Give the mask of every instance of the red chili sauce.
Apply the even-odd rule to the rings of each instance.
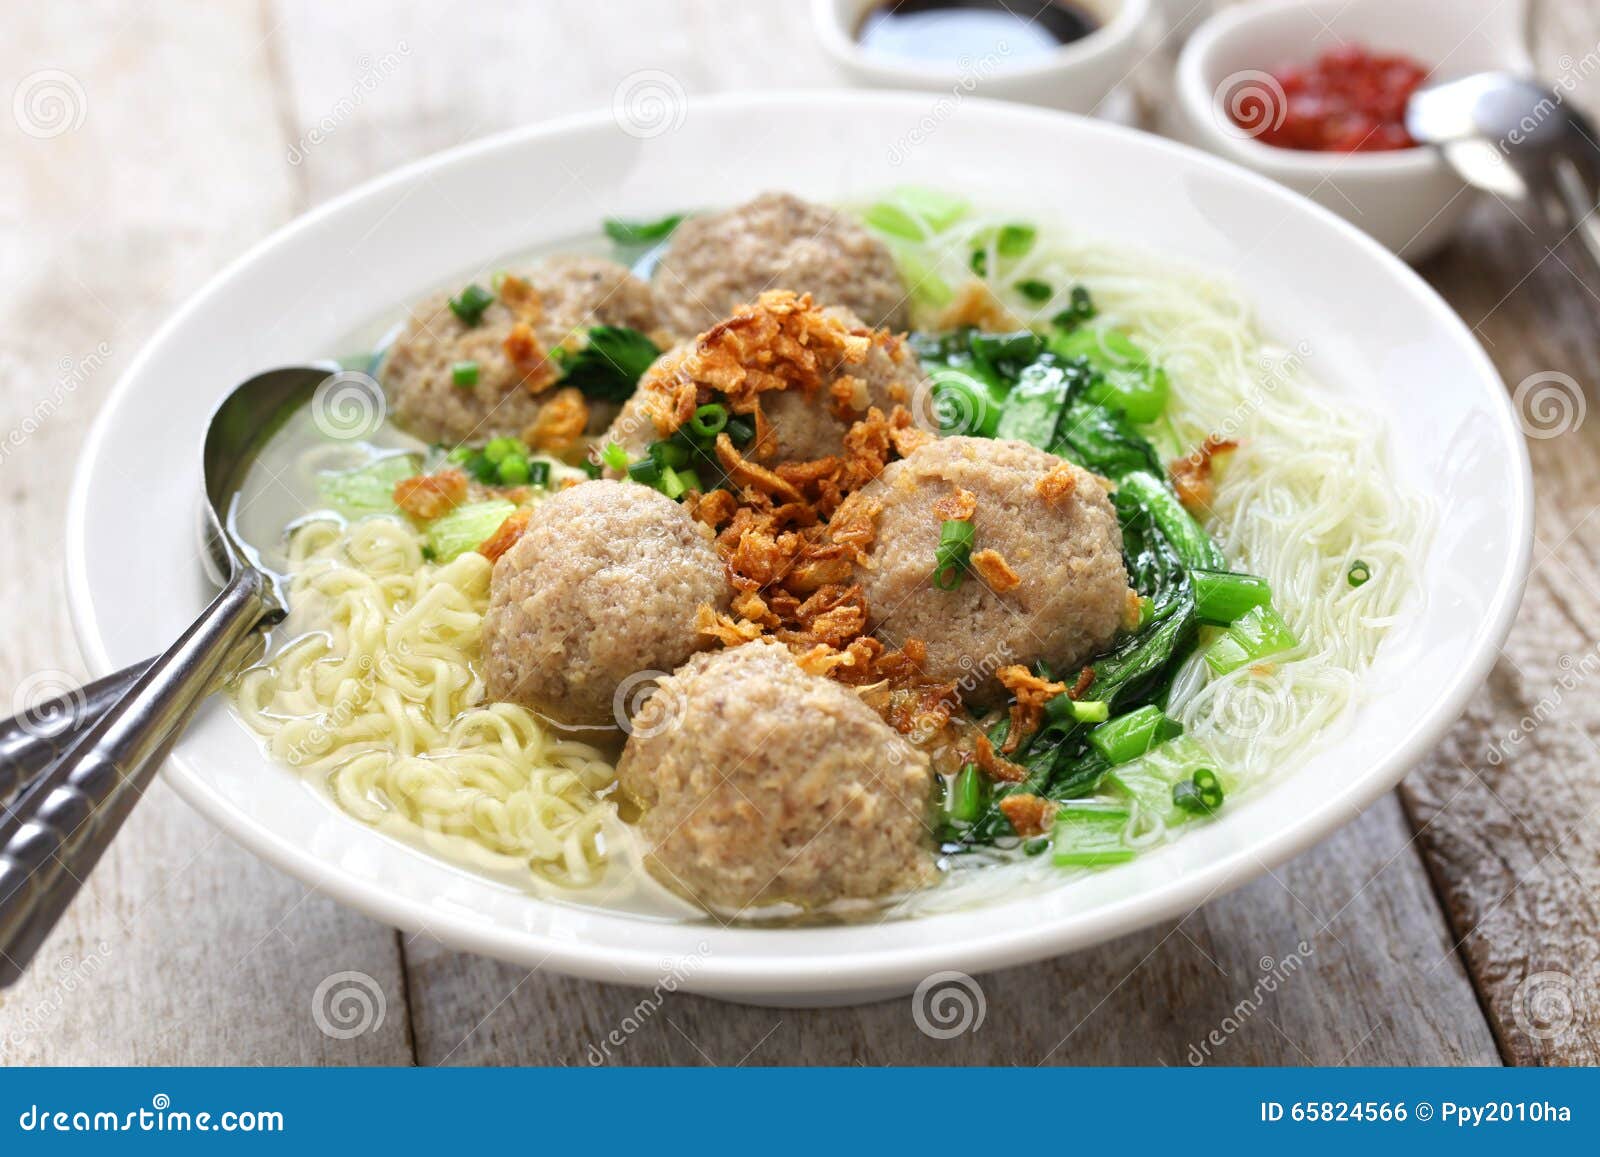
[[[1249,123],[1234,112],[1235,120],[1263,143],[1287,149],[1340,152],[1379,151],[1409,148],[1417,144],[1405,129],[1404,116],[1408,99],[1430,70],[1407,56],[1376,53],[1358,45],[1346,45],[1323,54],[1309,65],[1283,68],[1273,74],[1285,97],[1277,108]]]

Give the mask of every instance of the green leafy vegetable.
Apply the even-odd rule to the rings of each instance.
[[[554,355],[563,369],[562,384],[578,388],[587,398],[613,402],[626,401],[634,392],[639,379],[659,355],[661,351],[648,336],[636,330],[617,326],[596,326],[589,329],[587,344],[577,352],[556,351]]]
[[[320,501],[347,518],[357,518],[372,514],[396,512],[392,494],[397,483],[420,472],[420,461],[415,454],[403,454],[383,457],[361,467],[346,471],[320,474],[316,480]]]
[[[1225,675],[1244,666],[1298,647],[1298,640],[1291,628],[1270,606],[1255,606],[1214,640],[1205,653],[1206,664],[1216,675]]]
[[[1089,388],[1088,395],[1092,400],[1121,409],[1131,421],[1142,424],[1154,421],[1165,411],[1170,391],[1168,376],[1132,338],[1119,331],[1110,329],[1079,328],[1072,331],[1055,335],[1050,341],[1050,349],[1062,358],[1083,358],[1099,371],[1099,381]]]
[[[970,207],[966,201],[935,190],[908,186],[896,190],[890,199],[876,203],[868,208],[862,218],[867,225],[891,236],[912,241],[921,241],[931,234],[942,232],[964,216]]]
[[[1194,587],[1197,614],[1202,622],[1225,626],[1230,625],[1254,607],[1271,605],[1271,586],[1263,579],[1251,575],[1202,569],[1191,570],[1190,577]]]
[[[1143,755],[1156,745],[1181,733],[1181,726],[1153,705],[1148,705],[1095,727],[1089,734],[1089,742],[1113,764],[1121,764]]]
[[[1071,288],[1069,306],[1053,316],[1051,320],[1052,325],[1061,330],[1069,332],[1096,316],[1097,310],[1086,287],[1079,285]]]
[[[428,524],[425,533],[425,545],[436,562],[447,562],[475,548],[492,536],[509,515],[516,511],[515,505],[505,500],[491,500],[483,502],[464,504]]]
[[[1100,866],[1126,862],[1134,857],[1135,851],[1125,842],[1124,833],[1132,815],[1128,808],[1113,804],[1083,803],[1060,807],[1056,815],[1053,832],[1053,861],[1059,866]]]
[[[1033,247],[1037,234],[1036,228],[1030,225],[1012,223],[1001,227],[996,238],[995,249],[1000,256],[1006,258],[1016,258],[1026,255]]]

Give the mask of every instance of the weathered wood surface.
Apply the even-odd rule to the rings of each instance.
[[[1402,794],[1419,839],[1392,796],[1313,853],[1178,922],[1056,961],[981,978],[984,1026],[944,1041],[919,1032],[909,1001],[822,1012],[752,1010],[670,993],[653,1008],[646,993],[527,972],[388,931],[295,885],[238,851],[157,786],[42,957],[47,964],[0,1003],[0,1063],[884,1063],[1481,1063],[1594,1060],[1596,1019],[1580,1007],[1594,997],[1594,828],[1576,826],[1600,801],[1600,765],[1581,688],[1497,768],[1487,763],[1488,744],[1556,685],[1559,643],[1576,661],[1595,647],[1592,427],[1535,445],[1543,559],[1505,663],[1436,759],[1408,780]],[[64,371],[76,384],[0,466],[16,550],[0,578],[0,675],[13,687],[37,671],[80,672],[57,590],[64,485],[96,401],[167,311],[243,246],[303,209],[394,165],[503,127],[608,104],[619,81],[640,68],[671,72],[690,94],[733,88],[819,86],[834,81],[812,43],[804,4],[710,3],[478,5],[470,22],[443,5],[264,0],[259,6],[174,3],[88,14],[36,6],[14,13],[0,51],[7,91],[43,69],[62,69],[81,85],[82,124],[43,140],[6,121],[0,176],[6,307],[0,314],[0,428],[20,428]],[[1425,271],[1480,330],[1511,385],[1535,369],[1561,369],[1583,383],[1595,381],[1595,303],[1551,260],[1533,270],[1543,251],[1481,212],[1467,241]],[[1561,1034],[1527,1037],[1512,1009],[1529,971],[1571,976],[1579,1006]],[[383,1027],[350,1038],[312,999],[345,971],[384,999]],[[1541,53],[1579,57],[1595,44],[1596,5],[1541,16]]]

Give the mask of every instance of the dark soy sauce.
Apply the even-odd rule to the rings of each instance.
[[[1013,60],[1041,56],[1089,35],[1100,27],[1097,17],[1077,3],[1040,0],[887,0],[867,13],[857,31],[857,42],[874,53],[929,63],[945,64],[969,62],[990,53]]]

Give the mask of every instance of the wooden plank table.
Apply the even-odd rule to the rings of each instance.
[[[541,975],[398,934],[301,887],[229,844],[157,784],[25,980],[0,1001],[0,1063],[765,1063],[1368,1063],[1600,1063],[1600,834],[1600,698],[1591,685],[1600,665],[1600,421],[1531,443],[1539,497],[1535,572],[1518,625],[1486,687],[1440,749],[1394,793],[1316,850],[1179,920],[1073,956],[981,978],[988,1011],[982,1029],[942,1041],[918,1031],[906,1000],[818,1013],[744,1008],[674,993],[643,1003],[640,991]],[[609,104],[620,79],[641,68],[668,71],[692,94],[725,89],[819,87],[835,81],[811,40],[806,5],[733,1],[480,3],[470,10],[421,3],[163,0],[155,5],[26,5],[9,14],[0,73],[15,101],[0,153],[0,483],[12,545],[0,577],[0,685],[16,687],[83,674],[59,593],[65,491],[84,431],[105,391],[166,314],[229,258],[300,211],[394,165],[506,126]],[[1550,252],[1492,201],[1476,210],[1464,239],[1422,271],[1476,329],[1510,386],[1551,371],[1588,386],[1600,379],[1600,290],[1566,252]],[[1551,76],[1565,68],[1579,102],[1600,105],[1600,2],[1539,5],[1536,52]],[[349,1038],[317,1027],[314,994],[339,972],[365,972],[383,1006],[382,1023]]]

